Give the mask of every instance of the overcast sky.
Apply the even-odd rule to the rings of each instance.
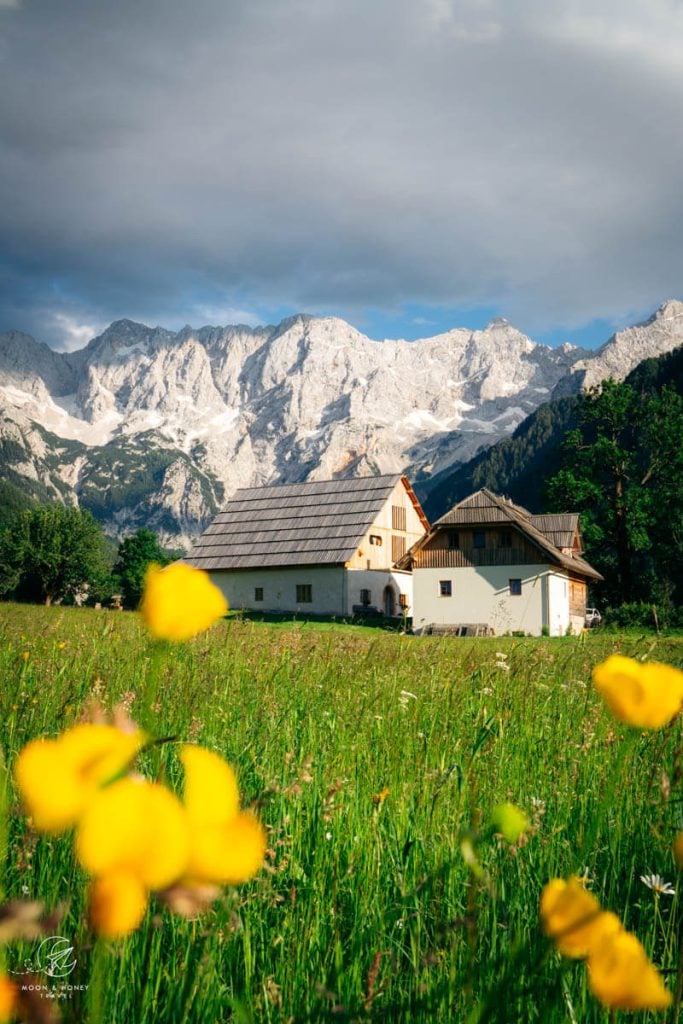
[[[163,326],[273,322],[296,311],[340,315],[374,337],[418,337],[454,326],[482,326],[491,315],[502,315],[539,340],[601,342],[617,327],[649,313],[667,297],[683,298],[683,3],[679,0],[113,0],[0,0],[0,330],[17,327],[59,348],[78,348],[113,319],[125,317]]]

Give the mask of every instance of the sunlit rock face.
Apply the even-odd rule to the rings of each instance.
[[[75,501],[91,508],[115,537],[145,525],[158,530],[168,545],[187,546],[221,503],[240,486],[404,470],[412,477],[429,477],[468,458],[512,431],[538,405],[559,393],[573,393],[610,375],[622,379],[640,360],[672,350],[683,342],[683,304],[671,300],[646,323],[621,331],[595,352],[568,345],[556,349],[535,343],[504,320],[493,320],[482,332],[458,329],[417,341],[373,341],[340,319],[296,316],[274,326],[252,329],[244,326],[185,328],[177,333],[119,320],[77,353],[61,354],[17,331],[0,336],[0,434],[3,476],[35,497]]]

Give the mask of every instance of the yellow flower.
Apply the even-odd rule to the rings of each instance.
[[[679,831],[676,836],[673,847],[674,858],[678,871],[683,871],[683,831]]]
[[[639,728],[659,729],[670,722],[679,712],[683,703],[683,672],[671,666],[652,662],[641,663],[620,655],[613,655],[593,669],[593,681],[615,716],[622,721]]]
[[[91,925],[97,933],[107,938],[116,939],[128,935],[138,927],[145,915],[147,904],[147,890],[137,874],[126,871],[114,871],[92,881],[89,890],[89,916]]]
[[[149,630],[156,638],[177,641],[184,641],[207,629],[228,612],[227,601],[220,590],[211,582],[207,573],[181,562],[175,562],[163,569],[154,564],[150,566],[147,573],[140,611]]]
[[[529,831],[530,823],[526,814],[513,804],[508,802],[496,805],[493,809],[491,817],[492,822],[497,831],[501,833],[508,843],[513,844],[524,834]]]
[[[184,881],[188,884],[237,884],[247,880],[257,873],[263,863],[266,847],[266,837],[262,826],[252,813],[239,810],[239,793],[233,769],[217,754],[194,745],[185,745],[180,755],[185,770],[184,801],[189,823],[190,847],[189,861]]]
[[[76,835],[76,853],[81,864],[92,876],[101,877],[116,872],[127,872],[135,876],[147,890],[162,890],[177,880],[185,871],[188,859],[189,845],[186,814],[180,801],[165,786],[140,779],[124,778],[99,792],[89,805],[79,823]]]
[[[671,993],[666,989],[658,972],[649,960],[643,947],[636,937],[623,929],[608,937],[592,951],[588,961],[590,987],[598,999],[607,1007],[624,1010],[663,1009],[672,1003]]]
[[[17,990],[15,985],[8,979],[4,973],[0,973],[0,1024],[11,1021],[15,1017],[17,1009]]]
[[[540,911],[543,930],[554,942],[560,953],[570,958],[584,958],[607,936],[620,929],[621,925],[615,914],[602,911],[596,898],[584,888],[581,882],[575,875],[568,880],[554,879],[544,887],[541,898]]]
[[[37,829],[45,832],[58,833],[74,825],[102,786],[124,769],[133,759],[144,742],[144,735],[139,731],[127,733],[113,726],[101,724],[80,724],[68,730],[55,740],[39,739],[30,742],[21,752],[16,763],[14,773],[24,803]]]

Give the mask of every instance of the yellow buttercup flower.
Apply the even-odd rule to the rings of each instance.
[[[239,811],[239,795],[235,776],[231,768],[219,755],[194,745],[187,745],[182,748],[180,756],[185,771],[184,802],[189,824],[190,847],[188,864],[184,880],[188,884],[239,884],[254,876],[262,865],[266,847],[265,832],[257,818],[251,812]]]
[[[92,876],[101,877],[118,871],[131,873],[149,890],[163,890],[184,874],[188,860],[189,846],[187,815],[180,801],[164,786],[141,779],[125,778],[100,791],[89,805],[80,821],[76,835],[76,853],[81,864]]]
[[[57,834],[74,825],[100,788],[128,766],[144,743],[145,737],[140,731],[129,733],[109,725],[84,723],[69,729],[56,740],[38,739],[27,744],[18,757],[14,771],[16,781],[26,808],[38,830]]]
[[[568,880],[554,879],[544,887],[541,898],[540,911],[543,930],[554,942],[560,953],[571,958],[584,958],[609,935],[619,930],[622,926],[615,914],[602,911],[596,898],[584,888],[581,882],[575,875]]]
[[[137,875],[128,871],[114,871],[92,881],[89,890],[89,917],[92,928],[99,934],[107,938],[116,939],[126,936],[136,929],[142,921],[146,911],[148,896],[145,886]]]
[[[207,573],[181,562],[176,562],[162,569],[155,565],[150,566],[147,573],[140,611],[149,630],[156,638],[174,641],[184,641],[207,629],[228,612],[228,604],[220,589],[211,582]]]
[[[17,991],[16,987],[7,977],[4,973],[0,973],[0,1024],[5,1024],[10,1021],[15,1017],[17,1008]]]
[[[652,662],[642,663],[620,655],[613,655],[593,669],[593,682],[616,717],[622,721],[639,728],[658,729],[672,721],[679,712],[683,703],[683,672],[671,666]]]
[[[625,1010],[665,1009],[672,1003],[672,995],[665,987],[658,972],[649,960],[645,950],[637,938],[623,929],[601,942],[592,952],[588,961],[590,987],[598,999],[607,1007]]]

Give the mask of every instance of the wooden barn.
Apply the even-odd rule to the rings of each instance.
[[[418,632],[451,628],[455,631],[499,634],[516,631],[538,635],[545,631],[554,636],[583,630],[585,618],[587,581],[603,579],[582,557],[582,544],[578,514],[536,515],[484,488],[462,501],[437,521],[397,564],[400,568],[413,571],[413,629]]]
[[[412,575],[409,568],[397,569],[396,564],[430,526],[405,475],[387,475],[239,489],[223,511],[219,513],[195,545],[186,561],[207,571],[225,595],[232,609],[241,609],[345,616],[376,611],[392,617],[412,613]]]

